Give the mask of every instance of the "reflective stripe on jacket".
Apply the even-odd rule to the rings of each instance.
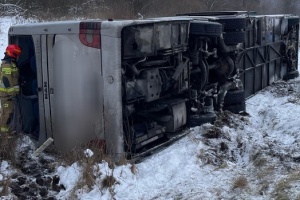
[[[4,96],[6,95],[2,93],[7,93],[7,95],[14,95],[18,93],[19,91],[18,82],[19,74],[18,69],[15,62],[11,60],[3,60],[0,69],[0,79],[1,83],[0,88],[0,96]]]

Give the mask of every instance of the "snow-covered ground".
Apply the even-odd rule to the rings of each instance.
[[[207,124],[191,129],[188,135],[165,149],[149,157],[139,164],[126,164],[118,166],[113,166],[104,161],[92,164],[92,184],[90,188],[83,184],[79,184],[83,179],[87,179],[85,172],[86,167],[80,161],[69,165],[58,164],[55,169],[47,174],[43,172],[43,176],[51,175],[59,177],[59,184],[63,187],[55,193],[48,194],[55,199],[71,199],[94,200],[104,199],[131,200],[150,199],[165,200],[188,199],[186,200],[237,199],[300,199],[300,78],[287,82],[279,81],[246,101],[248,111],[243,115],[237,115],[227,112],[222,113],[214,125]],[[2,56],[7,42],[7,29],[14,22],[9,18],[3,18],[0,22],[1,35],[0,54]],[[0,181],[4,181],[5,177],[10,177],[18,171],[9,161],[1,160]],[[28,138],[23,138],[23,148],[32,145]],[[9,193],[1,198],[10,199],[13,195],[10,188]],[[88,150],[86,160],[92,159],[94,155]],[[31,181],[37,182],[38,178],[30,177]],[[0,196],[5,188],[0,186]],[[41,194],[36,194],[37,199],[42,199]],[[52,159],[50,155],[42,154],[48,157]]]

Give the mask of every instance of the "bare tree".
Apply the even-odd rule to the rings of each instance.
[[[207,10],[210,11],[221,9],[222,10],[227,7],[227,1],[211,0],[204,0],[203,3]]]
[[[195,12],[212,11],[240,10],[253,11],[257,11],[262,14],[291,13],[296,14],[300,9],[300,0],[183,0],[103,0],[25,0],[0,0],[0,15],[15,15],[17,14],[28,17],[32,17],[32,16],[43,19],[67,19],[84,17],[85,18],[125,18],[130,19],[163,16],[172,16],[178,14]]]
[[[280,7],[281,8],[282,8],[281,12],[284,13],[288,13],[297,14],[297,11],[299,11],[299,7],[300,1],[298,0],[281,0]]]
[[[17,4],[11,3],[0,3],[0,15],[3,16],[10,16],[23,15],[26,11],[26,9],[25,9],[21,6]]]
[[[260,6],[260,0],[242,0],[242,5],[243,9],[249,11],[253,10],[257,10]]]

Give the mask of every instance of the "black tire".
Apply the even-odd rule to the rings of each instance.
[[[218,23],[214,22],[198,21],[193,21],[195,22],[191,22],[190,27],[190,34],[194,35],[207,36],[212,36],[216,37],[221,35],[222,31],[222,25]]]
[[[207,114],[195,115],[191,115],[189,119],[189,127],[192,127],[199,126],[206,123],[212,123],[216,120],[216,116],[217,117],[215,113],[205,113]]]
[[[299,77],[299,71],[295,70],[296,71],[288,72],[283,78],[284,80],[288,80],[293,79]]]
[[[227,105],[232,105],[241,104],[245,102],[245,91],[243,90],[229,90],[226,95],[224,99],[224,106]]]
[[[288,19],[288,27],[291,28],[291,27],[299,24],[299,17],[293,16],[295,17],[290,17],[286,18]]]
[[[222,18],[215,21],[218,22],[223,25],[223,27],[224,31],[228,31],[241,30],[246,28],[246,18],[238,18],[235,17],[231,18]]]
[[[238,114],[242,112],[245,112],[246,110],[246,106],[245,102],[244,102],[240,104],[230,105],[224,105],[223,110],[227,110],[233,113]]]
[[[228,32],[224,33],[223,37],[224,39],[225,44],[230,45],[238,45],[236,44],[245,42],[245,32],[243,31],[239,31],[241,32]]]

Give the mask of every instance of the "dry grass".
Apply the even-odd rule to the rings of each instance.
[[[2,189],[0,192],[0,197],[5,196],[6,196],[10,193],[9,192],[10,179],[2,179],[4,180],[0,181],[0,186]]]
[[[263,157],[259,157],[253,160],[253,165],[256,167],[261,168],[265,166],[266,166],[267,162],[267,159]]]
[[[300,194],[298,194],[295,200],[300,200]]]
[[[300,181],[300,172],[296,172],[298,173],[293,173],[291,174],[287,177],[280,180],[275,187],[274,192],[273,190],[273,195],[276,200],[290,199],[289,194],[289,190],[291,187],[291,185],[293,182]]]
[[[188,135],[187,133],[187,137],[191,140],[190,141],[196,144],[200,143],[202,140],[202,138],[198,136],[202,133],[197,134],[199,133],[194,134],[196,133],[192,133],[189,129]]]
[[[108,188],[110,191],[112,187],[116,182],[116,180],[113,176],[113,172],[117,164],[126,164],[129,162],[125,158],[121,159],[118,163],[115,163],[111,157],[105,153],[105,149],[103,145],[97,142],[93,142],[86,145],[78,145],[68,152],[58,154],[58,156],[62,163],[68,166],[72,165],[73,163],[77,163],[81,166],[81,170],[82,178],[78,181],[76,185],[73,189],[71,193],[71,197],[75,199],[77,198],[76,191],[79,190],[91,191],[94,186],[98,187],[101,192],[101,188]],[[107,161],[108,167],[113,171],[106,176],[99,184],[99,178],[101,174],[99,167],[99,163],[104,162],[102,161]],[[88,155],[84,153],[88,149],[92,151],[94,155]],[[113,191],[111,191],[111,192],[113,196]]]
[[[198,153],[197,158],[203,162],[203,163],[207,164],[206,151],[204,149],[200,149],[199,154]]]
[[[96,178],[93,172],[93,165],[92,165],[88,163],[85,164],[87,165],[85,165],[83,170],[82,175],[83,184],[87,186],[89,189],[89,190],[94,186],[96,182]]]
[[[298,94],[296,97],[292,97],[288,98],[287,102],[283,104],[291,103],[299,105],[300,103],[300,98]]]
[[[265,178],[266,177],[271,176],[273,175],[276,168],[274,167],[276,166],[269,166],[265,168],[259,168],[257,172],[257,178],[261,180]]]
[[[100,142],[94,142],[84,145],[77,145],[67,152],[62,152],[58,153],[58,157],[64,164],[69,165],[73,164],[73,163],[77,162],[80,164],[88,163],[93,164],[100,162],[103,160],[106,160],[108,156],[105,154],[105,150],[103,144],[100,144]],[[89,149],[93,152],[93,156],[90,157],[85,154],[85,150],[86,150]]]
[[[102,181],[102,187],[105,188],[110,188],[116,183],[117,183],[116,179],[111,175],[107,175]]]
[[[264,181],[260,183],[259,187],[260,189],[258,191],[259,196],[260,195],[264,195],[265,192],[266,194],[266,192],[269,188],[270,187],[270,183],[268,181]]]
[[[240,176],[236,178],[233,183],[232,190],[239,188],[244,189],[248,186],[248,181],[246,177],[244,176]]]
[[[205,150],[206,149],[200,149],[199,154],[198,152],[197,157],[199,160],[201,165],[212,165],[216,167],[215,170],[218,170],[223,168],[227,168],[228,166],[226,162],[226,158],[222,155],[217,152],[217,151],[213,149],[209,149]]]
[[[75,193],[78,189],[82,189],[85,188],[90,191],[91,190],[93,186],[97,185],[94,170],[98,163],[102,162],[104,160],[110,160],[106,158],[108,157],[105,153],[103,146],[96,142],[95,142],[84,145],[78,145],[71,149],[70,151],[66,152],[62,152],[58,153],[58,157],[61,163],[62,163],[67,166],[69,166],[73,164],[74,163],[78,163],[81,167],[82,178],[77,183],[73,190],[72,195],[71,193],[72,198],[76,198],[76,194]],[[93,153],[94,154],[90,156],[86,154],[85,153],[86,149],[90,149]]]
[[[135,164],[134,163],[132,164],[131,165],[130,169],[132,173],[133,174],[135,175],[137,173],[137,169]]]
[[[97,186],[96,179],[96,177],[93,170],[94,166],[88,163],[82,165],[82,173],[81,171],[82,176],[80,180],[76,183],[76,186],[75,186],[70,194],[70,198],[73,199],[77,199],[76,191],[79,190],[84,190],[91,191],[93,186]]]
[[[222,132],[220,128],[216,127],[213,127],[204,133],[203,134],[204,137],[209,138],[219,138],[222,134]]]
[[[15,151],[16,153],[17,142],[19,138],[19,135],[8,133],[6,134],[1,134],[0,139],[0,160],[6,160],[10,161],[13,166],[15,166],[17,157],[16,156]]]

